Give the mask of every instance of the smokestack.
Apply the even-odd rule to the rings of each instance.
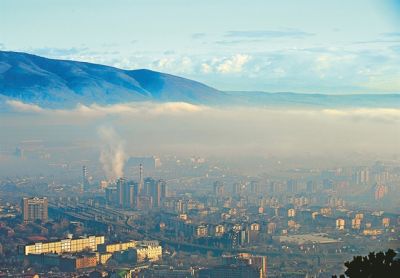
[[[140,194],[142,191],[144,182],[143,179],[143,166],[141,163],[139,166],[139,190],[138,190]]]
[[[84,164],[84,166],[82,166],[82,189],[86,189],[86,188],[88,184],[88,175],[87,168]]]

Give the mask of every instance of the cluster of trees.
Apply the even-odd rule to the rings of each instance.
[[[344,262],[347,269],[344,274],[340,275],[340,278],[345,278],[346,276],[352,278],[396,278],[400,277],[400,260],[395,260],[396,252],[390,248],[387,252],[379,252],[375,254],[375,252],[370,253],[368,256],[359,256],[353,257],[352,261]],[[332,278],[338,278],[335,274]]]

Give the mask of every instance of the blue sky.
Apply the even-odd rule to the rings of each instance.
[[[338,0],[332,1],[310,0],[251,1],[233,0],[176,0],[104,1],[100,0],[70,1],[39,0],[35,1],[1,0],[0,5],[0,49],[28,52],[48,57],[80,60],[110,65],[128,69],[148,68],[199,80],[222,90],[248,90],[332,93],[400,93],[400,0]]]

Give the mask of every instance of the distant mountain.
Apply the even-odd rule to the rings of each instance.
[[[210,101],[216,101],[224,93],[198,82],[175,76],[145,69],[135,70],[124,70],[112,67],[90,63],[51,59],[24,53],[0,51],[0,94],[6,97],[44,106],[74,106],[78,103],[89,104],[95,103],[102,104],[109,104],[138,101],[179,101],[193,103],[204,103]]]
[[[101,105],[142,101],[166,102],[171,101],[187,102],[192,104],[242,106],[261,106],[274,107],[278,106],[315,107],[388,107],[400,108],[400,94],[338,95],[283,93],[249,92],[223,92],[198,82],[172,75],[144,69],[134,70],[124,70],[113,67],[90,63],[73,61],[50,59],[25,53],[0,51],[0,104],[9,98],[46,107],[70,108],[79,103],[86,104],[96,103]]]
[[[274,107],[307,107],[330,108],[400,108],[400,94],[350,94],[340,95],[318,94],[307,94],[284,92],[278,93],[256,92],[225,92],[230,103],[236,105]]]

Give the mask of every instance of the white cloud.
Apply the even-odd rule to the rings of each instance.
[[[244,54],[236,54],[229,57],[215,57],[211,59],[205,61],[201,61],[200,66],[199,72],[204,74],[217,73],[226,74],[226,75],[230,74],[245,73],[245,67],[252,58],[250,55]]]
[[[230,111],[234,111],[245,114],[249,113],[262,115],[266,113],[270,115],[277,115],[283,111],[279,107],[275,109],[242,106],[244,107],[236,107],[216,108],[182,102],[168,102],[164,103],[142,102],[127,103],[123,104],[107,105],[104,106],[96,104],[87,105],[79,104],[73,109],[45,109],[33,104],[24,103],[20,101],[12,100],[5,101],[10,107],[16,111],[26,113],[35,113],[39,114],[65,116],[67,117],[76,116],[84,118],[99,118],[116,115],[117,116],[143,116],[184,115],[203,112],[214,113],[226,113]],[[332,118],[340,119],[363,120],[367,122],[371,120],[389,122],[396,122],[400,121],[400,109],[392,108],[370,108],[336,109],[308,109],[295,108],[286,110],[285,114],[304,116],[317,118],[322,115]]]
[[[207,74],[212,72],[213,71],[212,67],[208,64],[206,63],[202,63],[201,66],[201,72]]]
[[[251,56],[243,54],[237,54],[233,56],[224,60],[216,66],[217,71],[221,73],[239,73],[243,71],[243,68],[246,63],[248,63],[251,58]]]
[[[203,81],[208,84],[222,90],[251,90],[338,93],[373,92],[377,93],[386,92],[400,92],[399,75],[400,52],[398,47],[395,43],[382,45],[370,44],[360,44],[326,43],[317,45],[293,43],[293,45],[283,45],[269,42],[267,49],[263,43],[250,44],[252,48],[243,47],[242,40],[247,38],[252,39],[259,37],[296,35],[296,30],[244,30],[231,32],[229,37],[239,37],[240,44],[220,45],[212,45],[212,49],[199,51],[194,54],[190,46],[181,51],[159,51],[148,49],[142,50],[123,47],[122,43],[112,44],[107,44],[93,48],[88,46],[74,46],[63,49],[46,47],[37,49],[29,48],[15,50],[30,52],[56,58],[77,60],[110,65],[125,69],[148,68]]]
[[[31,112],[40,113],[46,111],[37,105],[24,103],[20,101],[14,100],[6,100],[6,104],[7,104],[12,108],[17,111],[24,112]]]
[[[129,116],[136,115],[153,116],[170,114],[171,115],[180,115],[184,113],[192,113],[201,112],[208,109],[207,107],[181,102],[154,103],[148,102],[141,102],[121,104],[109,105],[103,106],[96,104],[89,105],[79,104],[73,109],[45,109],[33,104],[24,103],[20,101],[11,100],[6,102],[13,110],[20,112],[38,113],[38,114],[66,116],[68,117],[72,116],[76,116],[88,118],[99,118],[113,115],[122,116],[126,115]]]
[[[335,68],[339,67],[343,69],[345,64],[350,62],[354,59],[354,55],[333,55],[324,54],[317,56],[315,60],[315,70],[317,74],[318,74],[320,78],[325,78],[326,74],[330,75],[335,74],[338,72]]]
[[[164,57],[156,60],[152,62],[150,68],[161,71],[169,73],[173,73],[184,74],[192,73],[194,70],[194,66],[193,62],[191,58],[185,56],[183,57],[173,57],[167,56],[169,57]]]
[[[341,110],[337,109],[325,109],[321,112],[329,116],[346,118],[369,121],[371,120],[386,121],[392,122],[395,121],[400,121],[400,109],[384,108],[361,108],[359,109],[345,109]]]
[[[175,62],[175,58],[171,57],[166,57],[159,59],[154,62],[154,66],[159,69],[164,69],[168,68]]]
[[[200,112],[205,110],[208,108],[201,106],[195,105],[183,102],[171,102],[167,103],[158,105],[155,105],[152,110],[152,113],[156,114],[173,113],[175,114],[180,113],[185,113]]]
[[[400,73],[394,73],[390,67],[385,69],[381,69],[380,71],[376,70],[364,71],[363,74],[367,76],[367,80],[360,82],[359,81],[359,85],[372,91],[376,91],[396,93],[400,92]]]

